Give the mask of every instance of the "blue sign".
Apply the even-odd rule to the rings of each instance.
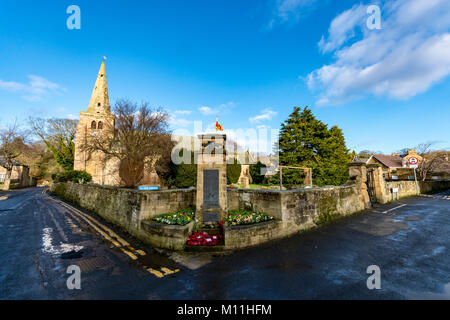
[[[159,186],[139,186],[139,188],[137,188],[141,191],[155,191],[159,190]]]

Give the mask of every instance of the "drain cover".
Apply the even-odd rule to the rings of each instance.
[[[82,259],[84,260],[77,261],[77,264],[80,268],[82,272],[87,272],[95,270],[102,269],[112,266],[112,262],[107,257],[101,256],[102,257],[97,257]]]

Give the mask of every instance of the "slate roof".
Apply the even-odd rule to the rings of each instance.
[[[366,158],[357,158],[355,157],[352,161],[352,162],[361,163],[368,163],[366,162],[370,159]]]
[[[373,154],[372,157],[374,158],[384,165],[389,168],[399,168],[403,167],[403,163],[402,160],[403,160],[400,156],[396,156],[379,154]]]

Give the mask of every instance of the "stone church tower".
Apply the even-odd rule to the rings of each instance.
[[[87,111],[81,111],[79,114],[79,121],[76,128],[75,149],[74,170],[83,170],[92,175],[94,183],[105,185],[119,185],[118,166],[117,161],[105,161],[104,156],[101,152],[95,152],[89,154],[81,149],[81,145],[92,135],[105,134],[113,134],[106,128],[114,128],[115,117],[111,112],[109,99],[105,67],[105,63],[103,60],[101,65],[95,84]]]

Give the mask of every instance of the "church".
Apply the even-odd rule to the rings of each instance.
[[[114,134],[109,128],[114,128],[115,116],[111,111],[105,66],[105,61],[102,61],[87,110],[79,112],[79,120],[76,129],[75,145],[74,170],[87,171],[92,177],[92,182],[99,185],[120,186],[121,182],[119,174],[120,163],[118,159],[107,159],[102,152],[98,151],[89,153],[81,148],[88,140],[90,136],[97,135],[105,135]],[[238,151],[233,154],[229,154],[228,157],[235,157],[239,156],[242,162],[241,173],[238,183],[247,186],[252,180],[249,169],[249,163],[257,163],[249,151]],[[156,171],[152,168],[144,167],[144,178],[140,181],[140,185],[160,185],[161,182]],[[192,141],[198,137],[188,137],[189,145],[183,147],[189,150],[196,144]],[[172,139],[177,140],[176,135]]]
[[[103,185],[117,186],[121,186],[121,180],[119,176],[119,166],[120,164],[118,159],[106,159],[103,153],[98,151],[90,153],[83,150],[82,146],[91,135],[110,134],[115,134],[107,128],[114,127],[115,117],[111,110],[108,92],[107,80],[105,66],[105,61],[102,62],[91,97],[87,111],[81,111],[79,114],[79,120],[76,129],[75,145],[74,170],[80,170],[88,172],[92,177],[92,183]],[[155,184],[159,183],[159,178],[155,171],[149,170],[146,168],[144,176],[140,184]]]

